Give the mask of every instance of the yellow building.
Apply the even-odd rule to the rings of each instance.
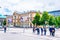
[[[9,16],[11,15],[7,16],[6,17],[6,26],[8,26],[13,25],[12,18],[13,20],[13,16]]]
[[[15,12],[14,12],[12,16],[9,18],[12,20],[10,24],[8,24],[9,23],[8,21],[8,17],[7,15],[7,25],[8,25],[12,24],[13,26],[20,27],[33,27],[32,20],[33,20],[35,15],[36,15],[36,12],[32,11],[28,12],[21,13]],[[39,13],[41,14],[40,11]]]

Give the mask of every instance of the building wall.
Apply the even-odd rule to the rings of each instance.
[[[12,22],[13,17],[11,16],[7,16],[6,19],[6,26],[14,25],[13,24],[13,20]]]
[[[48,12],[50,14],[56,16],[60,16],[60,10],[57,10]]]
[[[14,13],[13,16],[13,25],[15,26],[19,26],[20,22],[19,23],[20,14]]]
[[[26,27],[33,27],[32,20],[33,20],[35,15],[36,15],[36,12],[32,12],[22,13],[24,14],[14,12],[12,16],[7,17],[7,19],[12,18],[12,22],[11,22],[13,26]],[[8,24],[8,19],[7,21],[7,26]]]

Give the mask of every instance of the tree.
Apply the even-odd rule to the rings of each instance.
[[[50,15],[49,18],[49,22],[48,20],[49,25],[55,25],[55,20],[54,16]]]
[[[58,24],[60,27],[60,16],[58,16]]]
[[[55,19],[55,23],[57,27],[60,27],[60,16],[57,16]]]
[[[48,23],[49,17],[48,12],[44,11],[42,15],[41,21],[43,25],[44,23],[45,25],[45,21],[47,21]]]
[[[40,22],[41,18],[39,13],[37,11],[33,21],[31,22],[35,25],[36,23],[36,26],[40,25]]]
[[[56,16],[55,18],[55,27],[59,28],[58,27],[58,20]]]
[[[3,23],[4,27],[6,24],[6,20],[4,20]]]

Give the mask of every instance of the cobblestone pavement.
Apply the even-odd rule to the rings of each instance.
[[[47,31],[47,35],[45,36],[37,35],[37,34],[32,32],[32,28],[26,28],[28,29],[20,28],[7,28],[7,32],[5,33],[4,34],[3,29],[0,29],[0,40],[60,40],[60,29],[56,29],[56,32],[55,37],[53,37],[49,35],[49,31]],[[48,29],[47,28],[47,30],[48,30]]]

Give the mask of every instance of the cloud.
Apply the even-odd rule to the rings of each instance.
[[[45,11],[58,10],[60,9],[60,0],[11,0],[13,1],[9,0],[0,0],[0,6],[3,8],[0,8],[0,13],[7,14],[9,13],[14,14],[12,13],[16,10],[21,12],[26,11],[34,10],[38,11],[36,10]],[[5,13],[3,13],[3,12],[4,12]]]
[[[5,10],[4,8],[5,12],[11,12],[9,9],[5,8]]]

